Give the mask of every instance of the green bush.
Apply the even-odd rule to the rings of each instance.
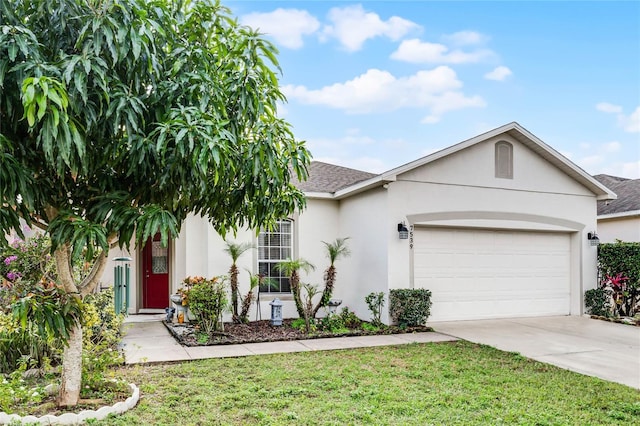
[[[124,314],[116,314],[113,301],[114,297],[113,288],[98,293],[89,295],[84,299],[83,308],[83,345],[82,382],[84,386],[95,391],[110,381],[106,375],[110,367],[121,364],[124,360],[118,349],[118,345],[121,340],[121,326],[124,319]]]
[[[348,329],[345,325],[341,316],[341,315],[334,313],[329,313],[328,315],[318,321],[319,325],[319,329],[325,331],[329,331],[332,333],[343,333],[348,331]]]
[[[376,326],[381,325],[381,317],[382,309],[385,303],[384,298],[384,293],[382,292],[377,293],[373,292],[365,297],[365,300],[372,315],[372,323]]]
[[[622,316],[633,316],[640,312],[640,243],[619,242],[618,243],[602,244],[598,247],[598,260],[600,279],[599,287],[606,288],[610,291],[615,302],[613,309],[615,315]]]
[[[202,331],[210,336],[214,332],[223,330],[222,315],[229,302],[227,296],[225,283],[222,277],[215,277],[210,280],[204,280],[196,284],[189,290],[188,299],[188,304],[191,311],[196,317],[198,323]]]
[[[585,291],[585,304],[589,313],[593,315],[602,316],[608,317],[611,316],[611,307],[609,303],[610,298],[606,291],[602,288],[598,288]]]
[[[393,322],[397,322],[402,327],[424,325],[430,315],[431,299],[431,291],[424,289],[395,289],[390,291],[389,297],[390,301],[390,315]]]
[[[361,326],[362,321],[355,313],[345,306],[341,311],[340,316],[341,320],[346,328],[351,329],[357,329]]]
[[[624,276],[628,277],[627,285],[632,288],[636,289],[640,288],[640,243],[633,242],[618,242],[616,243],[599,244],[598,249],[598,261],[601,279],[605,279],[608,276],[614,276],[621,273]]]

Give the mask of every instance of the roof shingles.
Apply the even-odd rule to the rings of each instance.
[[[593,177],[617,194],[618,198],[609,202],[601,201],[598,202],[598,215],[616,214],[634,211],[640,211],[640,179],[630,179],[602,174]]]
[[[343,188],[371,178],[378,175],[375,174],[317,161],[312,161],[309,168],[309,176],[307,180],[303,182],[298,181],[294,176],[292,183],[299,189],[305,192],[312,192],[333,193]]]

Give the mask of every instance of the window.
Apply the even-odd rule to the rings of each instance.
[[[280,262],[292,258],[293,222],[289,220],[278,221],[272,230],[262,230],[258,237],[258,273],[266,278],[270,278],[270,283],[261,284],[259,291],[266,293],[283,293],[290,292],[290,287],[289,278],[274,267]]]
[[[513,146],[509,143],[504,141],[500,141],[495,144],[495,177],[500,178],[513,179]]]

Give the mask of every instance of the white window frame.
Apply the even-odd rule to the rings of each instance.
[[[291,218],[277,221],[272,230],[262,229],[259,234],[256,242],[257,250],[257,272],[266,278],[270,278],[274,286],[261,285],[258,291],[262,294],[290,294],[289,277],[274,269],[275,265],[285,260],[293,259],[294,241],[294,222]],[[289,232],[282,232],[281,225],[285,223],[289,224]],[[288,235],[289,245],[283,244],[286,235]],[[274,239],[278,244],[271,244]],[[272,236],[277,237],[272,240]]]

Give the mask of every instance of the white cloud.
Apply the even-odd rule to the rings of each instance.
[[[577,164],[582,168],[586,170],[588,170],[592,169],[596,166],[603,163],[604,159],[601,155],[592,155],[590,156],[584,157],[577,160],[576,161]]]
[[[391,58],[397,60],[413,63],[448,63],[453,64],[472,63],[476,63],[494,55],[492,51],[488,49],[481,49],[470,52],[465,52],[457,49],[450,51],[448,47],[442,44],[437,43],[423,42],[418,39],[409,39],[402,42],[396,51],[391,54]]]
[[[490,80],[501,81],[505,80],[508,76],[512,75],[512,71],[507,67],[503,66],[499,66],[490,72],[484,75],[484,78]]]
[[[630,178],[640,178],[640,161],[625,162],[624,160],[628,158],[628,151],[623,151],[630,146],[618,141],[612,141],[601,143],[580,143],[579,145],[582,151],[585,151],[580,158],[574,159],[570,152],[569,154],[562,153],[589,173],[594,175],[602,173]]]
[[[451,34],[442,36],[442,39],[452,44],[460,46],[465,45],[469,45],[482,44],[488,41],[489,37],[483,34],[474,31],[465,31],[461,31]]]
[[[614,153],[620,151],[621,147],[621,146],[620,142],[616,141],[611,141],[613,142],[609,142],[602,145],[602,150],[605,152],[610,153]]]
[[[454,70],[446,66],[441,66],[431,70],[422,70],[411,76],[397,78],[389,72],[371,68],[365,73],[344,83],[338,83],[315,90],[302,86],[286,85],[282,89],[289,100],[296,100],[305,104],[322,105],[332,108],[343,110],[348,113],[359,114],[385,112],[406,108],[427,108],[430,113],[425,122],[436,122],[444,112],[471,107],[484,107],[487,103],[479,96],[468,97],[460,91],[462,84]]]
[[[264,13],[253,13],[242,16],[241,23],[249,26],[273,37],[278,44],[284,47],[292,49],[299,49],[304,45],[303,36],[315,33],[320,27],[320,22],[308,12],[304,10],[278,8],[272,12]]]
[[[601,102],[596,105],[596,109],[599,111],[609,113],[621,113],[622,111],[622,107],[620,106],[605,102]]]
[[[285,105],[285,104],[278,102],[276,105],[277,113],[278,117],[283,118],[287,117],[288,113],[289,113],[288,109]]]
[[[632,133],[640,133],[640,106],[635,109],[632,113],[628,115],[624,114],[622,106],[620,106],[605,102],[601,102],[596,105],[596,110],[607,113],[616,114],[618,125],[627,132]]]
[[[622,115],[619,118],[620,123],[624,129],[626,131],[630,133],[640,133],[640,107],[639,107],[628,116]]]
[[[429,116],[425,116],[421,121],[421,123],[426,124],[433,124],[438,123],[441,119],[439,116],[435,115],[427,115]]]
[[[328,19],[332,23],[324,27],[322,33],[323,39],[335,38],[349,51],[358,51],[366,41],[375,37],[386,37],[393,41],[397,41],[411,31],[419,29],[419,25],[411,21],[395,16],[383,21],[378,14],[371,12],[366,12],[361,5],[353,5],[344,7],[336,7],[331,9],[328,14]]]
[[[623,163],[619,165],[618,169],[621,176],[633,179],[640,179],[640,159],[639,161]]]

